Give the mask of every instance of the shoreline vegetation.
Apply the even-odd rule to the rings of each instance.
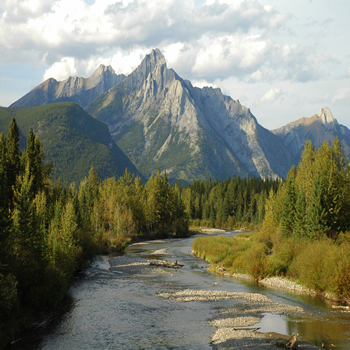
[[[259,231],[242,233],[232,238],[219,236],[215,237],[199,237],[194,240],[192,248],[197,256],[211,263],[212,269],[219,272],[248,274],[256,281],[262,281],[266,278],[277,277],[296,282],[322,296],[346,304],[350,303],[350,168],[349,159],[345,157],[339,141],[336,137],[332,144],[323,143],[318,150],[310,142],[306,142],[299,166],[291,168],[285,181],[280,183],[276,192],[271,188],[264,207],[264,218],[262,224],[257,226]],[[266,283],[277,283],[277,280],[265,280]]]
[[[341,301],[336,298],[334,294],[326,293],[321,295],[316,291],[301,284],[295,281],[293,281],[284,277],[266,277],[260,280],[255,279],[253,276],[248,273],[233,272],[221,266],[220,263],[215,264],[212,263],[208,270],[220,275],[248,281],[255,282],[268,287],[284,289],[296,292],[302,294],[306,294],[316,296],[321,296],[328,300],[335,301]],[[224,234],[227,232],[223,229],[207,228],[196,228],[195,231],[199,234],[203,233],[208,234]],[[212,261],[209,259],[202,258],[196,251],[192,250],[192,254],[210,263]],[[238,234],[235,238],[241,238]],[[253,234],[255,233],[248,232],[246,234]],[[240,232],[242,230],[235,230]],[[190,227],[190,229],[194,229]]]

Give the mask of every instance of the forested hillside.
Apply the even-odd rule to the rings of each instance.
[[[62,182],[67,183],[74,181],[79,183],[89,171],[91,164],[94,164],[98,176],[103,178],[124,176],[125,168],[136,176],[142,176],[112,139],[105,124],[91,117],[77,104],[70,102],[64,103],[55,103],[43,106],[23,108],[0,108],[0,132],[7,133],[11,118],[15,117],[19,128],[21,149],[25,148],[26,141],[30,128],[40,137],[45,154],[45,163],[54,162],[53,175],[54,180],[60,178]]]
[[[142,237],[182,236],[187,234],[187,221],[181,197],[181,186],[168,184],[166,174],[153,176],[143,186],[140,179],[127,172],[117,181],[114,177],[100,181],[93,166],[90,170],[89,176],[84,178],[77,187],[74,183],[70,185],[64,185],[59,181],[53,182],[51,176],[53,166],[43,164],[44,155],[42,142],[30,127],[25,150],[21,152],[19,146],[19,131],[16,121],[12,119],[7,137],[0,133],[0,348],[12,339],[17,330],[30,327],[32,320],[53,309],[65,295],[71,278],[76,269],[96,254],[122,248],[131,238]]]

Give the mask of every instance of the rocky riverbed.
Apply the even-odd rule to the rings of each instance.
[[[257,326],[263,317],[267,314],[303,315],[306,312],[300,307],[285,304],[275,303],[265,296],[258,293],[241,293],[213,290],[199,290],[195,289],[175,290],[161,290],[154,296],[161,298],[180,303],[189,302],[213,302],[223,300],[231,301],[229,305],[224,307],[217,307],[213,304],[214,316],[208,320],[209,325],[216,328],[211,338],[211,342],[212,348],[216,350],[227,349],[241,349],[245,348],[258,349],[279,349],[277,339],[285,339],[288,337],[278,334],[267,334],[259,333],[259,327]],[[169,273],[169,268],[151,265],[152,259],[145,258],[135,254],[130,254],[109,259],[112,270],[124,274],[154,274]],[[316,349],[310,343],[305,349]],[[166,250],[162,250],[162,255],[167,255]],[[155,255],[158,255],[159,251],[154,251]]]

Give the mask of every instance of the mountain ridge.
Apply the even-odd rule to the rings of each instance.
[[[104,93],[85,108],[93,116],[107,123],[110,131],[117,143],[140,170],[148,176],[159,167],[178,178],[182,178],[184,172],[191,173],[186,180],[192,180],[199,176],[224,178],[235,174],[241,176],[252,175],[266,177],[286,176],[287,172],[293,163],[293,159],[278,138],[260,125],[248,109],[230,97],[223,95],[220,89],[193,87],[191,83],[178,76],[174,70],[167,68],[164,56],[157,48],[147,55],[137,68],[122,82]],[[174,158],[174,163],[172,167],[165,158]],[[273,149],[282,150],[283,160]],[[269,160],[264,149],[270,149]],[[200,170],[196,172],[191,163],[196,165]],[[277,165],[281,160],[283,167]],[[151,148],[157,151],[152,153]]]
[[[343,148],[345,155],[350,155],[350,131],[346,126],[339,124],[337,120],[333,117],[332,113],[328,107],[320,109],[316,114],[308,118],[303,117],[280,128],[271,131],[280,138],[283,143],[290,151],[296,160],[299,161],[303,150],[304,144],[307,139],[311,141],[318,148],[321,146],[322,142],[332,142],[335,137],[338,137]]]
[[[54,78],[45,81],[47,94],[54,93],[60,96],[59,100],[73,91],[70,98],[84,100],[85,104],[80,103],[89,114],[107,124],[110,133],[117,144],[142,173],[147,177],[156,172],[159,167],[162,172],[166,170],[171,179],[191,180],[210,177],[223,179],[232,175],[245,176],[260,176],[264,178],[285,177],[293,164],[297,166],[306,139],[310,139],[319,147],[323,141],[329,142],[336,136],[340,137],[345,153],[350,154],[349,130],[337,122],[328,108],[323,108],[311,118],[301,118],[281,128],[270,131],[261,126],[251,110],[229,96],[225,96],[219,88],[205,87],[194,87],[190,81],[183,79],[172,69],[168,69],[165,58],[159,49],[153,49],[130,75],[121,77],[119,82],[113,81],[114,85],[107,90],[108,84],[99,84],[105,75],[116,76],[113,68],[100,65],[88,79],[71,77],[60,83],[61,89],[56,88]],[[81,79],[89,80],[93,88],[85,90],[74,90],[72,86],[82,86]],[[95,89],[96,98],[86,97],[91,89]],[[25,96],[30,103],[30,92],[18,101],[25,102]]]
[[[52,78],[47,79],[17,101],[10,105],[10,108],[18,108],[38,106],[58,102],[75,102],[82,106],[83,108],[90,104],[94,99],[109,89],[125,79],[125,75],[121,74],[117,75],[111,66],[105,66],[101,64],[94,72],[91,76],[87,78],[72,76],[62,81],[57,81],[56,79]]]

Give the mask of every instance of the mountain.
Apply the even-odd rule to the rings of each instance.
[[[77,103],[56,103],[43,106],[23,108],[6,108],[0,107],[0,131],[7,135],[11,118],[14,116],[20,130],[20,145],[24,148],[25,140],[29,133],[30,127],[33,127],[34,133],[40,137],[46,157],[45,162],[54,162],[54,178],[60,177],[63,182],[79,181],[87,175],[92,163],[99,177],[103,179],[109,177],[119,177],[123,175],[126,167],[134,175],[141,176],[135,167],[115,143],[109,134],[108,127],[103,123],[91,117]]]
[[[235,174],[242,176],[246,175],[268,177],[285,176],[294,162],[293,157],[278,137],[260,125],[249,109],[240,104],[240,102],[222,94],[221,90],[208,87],[202,88],[193,87],[190,82],[182,79],[171,69],[167,68],[164,56],[157,48],[151,52],[131,74],[120,83],[98,97],[86,108],[87,112],[106,123],[115,141],[136,166],[145,176],[149,176],[159,168],[167,171],[169,178],[182,179],[187,181],[210,177],[223,179]]]
[[[124,74],[117,75],[111,66],[100,65],[94,73],[88,78],[83,78],[74,76],[60,82],[52,78],[48,79],[15,102],[10,107],[14,108],[27,107],[43,105],[56,102],[65,102],[69,101],[76,102],[84,108],[104,92],[124,80],[125,78]]]
[[[346,155],[350,155],[350,130],[346,127],[338,123],[336,119],[333,116],[329,108],[322,108],[318,113],[309,118],[302,118],[277,129],[271,131],[281,139],[283,143],[288,149],[296,160],[299,161],[303,150],[304,144],[307,139],[311,141],[317,148],[320,147],[323,142],[332,142],[335,137],[338,137]]]

